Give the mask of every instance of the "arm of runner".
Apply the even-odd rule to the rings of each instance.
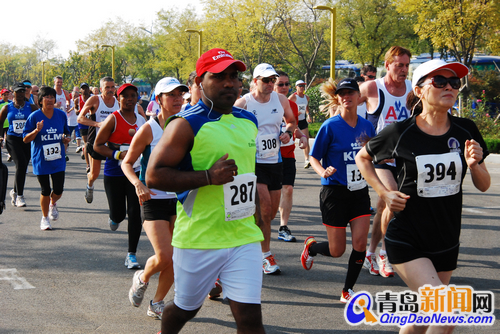
[[[146,121],[147,119],[147,118],[141,105],[138,104],[137,106],[138,112]]]
[[[288,99],[283,95],[282,94],[278,94],[281,103],[284,110],[284,117],[286,124],[286,129],[285,133],[280,136],[280,138],[281,142],[285,144],[288,143],[291,138],[291,135],[295,130],[297,126],[297,122],[289,103]]]
[[[363,83],[360,87],[359,85],[360,90],[360,94],[361,96],[359,101],[363,101],[366,102],[367,111],[372,113],[377,106],[373,104],[378,104],[378,98],[377,85],[375,81],[376,80],[374,80]]]
[[[85,117],[87,113],[91,112],[89,113],[95,112],[98,106],[99,102],[99,97],[97,96],[91,96],[85,103],[78,116],[77,120],[79,124],[96,127],[100,127],[100,123],[97,122]]]
[[[239,108],[246,109],[246,99],[243,97],[238,99],[237,100],[234,105],[234,106]]]
[[[372,162],[372,158],[367,152],[364,146],[358,153],[355,158],[356,164],[360,171],[363,176],[367,182],[387,204],[391,211],[397,212],[402,211],[405,207],[406,201],[411,197],[399,191],[390,191],[386,188],[377,175],[374,166]]]
[[[147,200],[151,199],[151,195],[157,195],[151,191],[148,187],[144,185],[136,174],[133,167],[134,164],[146,148],[146,146],[150,144],[153,139],[151,128],[148,123],[147,123],[139,128],[138,132],[134,135],[126,155],[122,162],[121,167],[125,175],[134,186],[141,206]]]
[[[36,128],[28,134],[22,138],[24,143],[28,143],[34,140],[35,139],[37,134],[42,130],[43,126],[43,120],[41,121],[36,123]]]
[[[325,169],[323,167],[319,161],[315,158],[313,156],[309,156],[311,165],[317,174],[321,177],[326,179],[332,175],[337,171],[335,167],[330,166]]]
[[[4,105],[0,111],[0,124],[4,125],[5,120],[7,117],[8,110],[8,106],[6,105]],[[3,125],[0,130],[0,136],[1,140],[0,141],[3,141],[4,134],[4,130]]]
[[[467,140],[465,144],[464,156],[469,167],[470,168],[472,180],[475,187],[479,190],[484,192],[490,188],[491,182],[491,178],[489,173],[484,162],[480,164],[479,163],[483,158],[483,152],[482,148],[477,141],[473,140]],[[1,118],[0,123],[1,125]]]
[[[110,158],[114,158],[115,151],[106,145],[105,145],[114,130],[115,126],[115,116],[112,114],[107,117],[102,126],[97,134],[94,145],[94,150],[103,156]],[[126,154],[125,150],[118,155],[118,160],[123,160]]]
[[[310,116],[310,112],[309,105],[310,100],[309,96],[305,95],[307,99],[308,103],[306,107],[306,118],[307,122],[311,122],[312,121]]]
[[[237,167],[233,159],[227,159],[229,154],[226,154],[219,159],[208,170],[196,171],[183,171],[176,169],[186,155],[190,151],[194,141],[194,134],[190,125],[185,119],[180,118],[176,118],[169,123],[162,137],[151,154],[146,173],[146,182],[148,187],[159,189],[166,191],[179,192],[198,188],[209,185],[221,185],[233,181],[234,177],[237,173]],[[169,154],[164,154],[164,152],[169,152]]]

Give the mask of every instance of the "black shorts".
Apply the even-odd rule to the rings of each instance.
[[[82,129],[84,128],[80,129],[80,132],[81,136],[87,136],[88,134],[88,128]]]
[[[300,130],[307,129],[308,127],[308,123],[306,119],[302,120],[299,120],[298,122],[298,126]]]
[[[56,195],[60,195],[63,193],[65,177],[65,171],[61,171],[53,174],[37,175],[37,180],[39,181],[41,188],[41,196],[50,196],[52,192]],[[51,190],[50,183],[50,178],[52,181],[52,188]]]
[[[283,162],[283,176],[282,185],[289,185],[294,186],[294,183],[296,175],[296,159],[294,158],[282,158]]]
[[[439,252],[435,252],[431,253],[422,251],[407,243],[384,238],[388,258],[391,264],[399,264],[408,262],[420,258],[428,258],[433,264],[437,272],[448,271],[456,270],[459,250],[459,245],[449,249]]]
[[[87,142],[86,145],[86,152],[88,152],[93,159],[98,160],[106,160],[106,157],[105,157],[98,153],[94,151],[93,146],[94,145],[89,142]]]
[[[143,217],[143,220],[153,221],[154,220],[161,220],[170,221],[171,217],[176,215],[176,210],[177,198],[171,199],[151,199],[143,203],[141,207],[141,213]]]
[[[322,215],[322,220],[324,225],[339,228],[346,228],[347,224],[353,220],[363,216],[370,216],[370,198],[369,196],[368,187],[355,191],[348,190],[347,187],[339,185],[337,186],[327,186],[323,185],[320,192],[320,208]]]
[[[273,190],[279,190],[282,188],[283,172],[283,163],[269,164],[256,163],[255,172],[257,179],[257,183],[265,184],[268,186],[268,190],[272,191]]]
[[[397,171],[395,166],[393,166],[382,163],[383,164],[374,164],[374,168],[379,169],[385,169],[391,171],[392,175],[393,175],[395,180],[397,180]]]

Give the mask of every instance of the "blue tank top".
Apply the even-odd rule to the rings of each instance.
[[[7,135],[19,137],[23,137],[23,130],[27,120],[32,111],[29,103],[25,102],[22,108],[18,109],[14,106],[14,102],[12,102],[7,105],[8,110],[7,114],[7,118],[9,125]]]

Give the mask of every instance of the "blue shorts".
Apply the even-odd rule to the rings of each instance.
[[[79,126],[68,126],[68,128],[71,136],[74,130],[75,132],[75,138],[80,139],[81,139],[80,131],[78,127]]]

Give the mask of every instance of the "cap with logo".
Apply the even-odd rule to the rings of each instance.
[[[413,73],[412,82],[412,88],[414,89],[417,85],[418,81],[432,72],[443,69],[448,70],[455,74],[457,77],[462,78],[466,76],[469,72],[468,67],[458,62],[454,62],[448,63],[441,59],[434,59],[423,63],[417,67]]]
[[[274,76],[279,77],[279,76],[271,64],[263,63],[261,64],[257,65],[254,70],[253,75],[254,78],[263,77],[270,77]]]
[[[223,49],[219,48],[214,48],[204,53],[197,61],[196,66],[196,70],[197,76],[201,76],[207,72],[215,73],[219,73],[223,71],[231,65],[234,64],[237,66],[238,71],[242,72],[246,70],[246,65],[239,60],[235,60],[231,54],[227,51]]]
[[[166,77],[164,78],[163,78],[159,81],[158,82],[155,87],[155,96],[159,96],[162,93],[167,93],[172,91],[180,87],[183,91],[188,92],[189,90],[188,86],[185,85],[180,83],[176,78],[170,77]]]
[[[359,86],[356,80],[352,78],[344,78],[339,82],[335,91],[335,94],[338,94],[339,91],[343,89],[347,89],[357,91],[359,92]]]
[[[0,91],[0,95],[3,95],[7,93],[9,93],[11,92],[7,89],[3,89]]]
[[[125,89],[130,88],[134,89],[137,93],[138,92],[138,88],[132,84],[128,83],[125,83],[118,88],[117,95],[118,97]]]
[[[13,89],[14,92],[21,90],[26,90],[26,86],[21,82],[17,82],[19,83],[14,84]]]
[[[305,82],[302,80],[298,80],[297,82],[296,80],[295,86],[304,85],[305,85]]]

